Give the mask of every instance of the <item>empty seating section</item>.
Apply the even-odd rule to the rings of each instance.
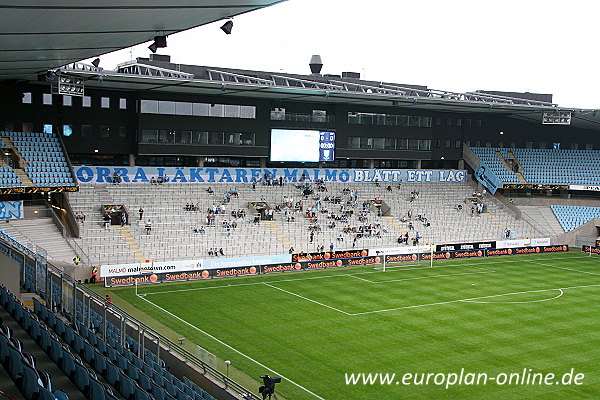
[[[28,311],[21,303],[0,284],[0,302],[23,329],[48,356],[81,393],[78,398],[86,398],[92,400],[215,400],[212,396],[184,376],[183,381],[170,373],[163,362],[153,353],[145,349],[142,359],[137,357],[139,345],[132,337],[126,336],[125,345],[121,345],[118,338],[120,331],[113,325],[107,324],[107,333],[112,332],[115,336],[108,336],[106,341],[96,334],[96,327],[102,326],[102,316],[92,311],[94,323],[90,329],[78,322],[74,328],[34,299],[34,312]],[[11,337],[11,329],[3,325],[0,331],[0,358],[10,375],[17,383],[26,400],[69,400],[65,393],[53,391],[50,374],[35,368],[36,359],[25,352],[19,340]],[[84,317],[86,310],[79,301],[78,306],[79,317]]]
[[[508,149],[503,148],[471,147],[471,149],[480,159],[485,165],[493,171],[502,183],[507,184],[519,184],[520,182],[515,173],[507,169],[495,152],[500,152],[505,159],[509,159]]]
[[[523,175],[527,182],[533,184],[562,185],[600,185],[600,151],[596,150],[567,150],[545,149],[528,149],[520,148],[511,150],[515,155],[524,170]]]
[[[573,230],[595,218],[600,218],[600,207],[569,206],[557,205],[552,205],[551,208],[563,228],[566,232]]]
[[[5,166],[0,166],[0,187],[16,187],[23,186],[23,184],[14,171],[11,167]]]
[[[23,169],[28,175],[32,182],[37,186],[55,185],[68,186],[74,186],[76,185],[58,137],[54,134],[34,132],[0,132],[0,136],[4,137],[8,137],[20,154],[25,160],[27,164]]]

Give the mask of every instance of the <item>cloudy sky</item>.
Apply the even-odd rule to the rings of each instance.
[[[360,72],[362,76],[370,80],[426,85],[430,88],[462,92],[480,89],[554,94],[554,101],[563,107],[600,108],[600,81],[598,77],[597,19],[600,14],[600,2],[585,0],[560,1],[550,0],[504,0],[500,1],[470,0],[369,0],[289,0],[284,3],[236,17],[232,35],[226,35],[219,29],[223,21],[169,36],[168,47],[159,52],[172,55],[172,62],[180,63],[305,74],[309,73],[308,63],[312,54],[320,54],[323,60],[323,73],[339,74],[343,71]],[[100,57],[103,66],[112,70],[119,62],[150,54],[146,44]]]

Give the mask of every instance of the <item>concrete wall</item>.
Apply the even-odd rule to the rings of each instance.
[[[600,219],[594,219],[574,230],[566,233],[557,237],[552,239],[552,244],[567,244],[570,246],[577,246],[577,236],[584,236],[597,238],[599,235],[600,223]]]
[[[10,292],[14,294],[20,299],[20,268],[18,263],[7,255],[0,253],[0,281]]]

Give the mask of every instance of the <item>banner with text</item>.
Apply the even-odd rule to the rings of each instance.
[[[281,178],[289,182],[300,182],[304,179],[309,181],[322,180],[329,182],[347,182],[351,183],[372,182],[430,182],[434,183],[459,182],[466,182],[466,170],[395,169],[334,169],[270,168],[204,168],[182,167],[127,167],[105,166],[73,166],[74,171],[79,183],[112,183],[114,177],[118,176],[121,182],[136,183],[150,183],[153,179],[162,178],[161,182],[168,178],[168,183],[241,183],[262,182],[266,174],[271,179],[277,179]]]
[[[20,219],[24,218],[23,201],[0,201],[0,220]]]

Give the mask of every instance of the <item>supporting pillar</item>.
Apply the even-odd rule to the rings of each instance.
[[[135,166],[135,155],[130,153],[128,156],[128,158],[129,166],[131,167]]]

